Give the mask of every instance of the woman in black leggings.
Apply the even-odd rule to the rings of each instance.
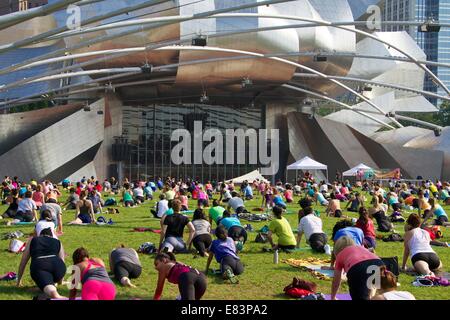
[[[154,300],[160,300],[166,279],[171,283],[178,285],[179,291],[181,296],[181,300],[200,300],[206,291],[207,285],[206,276],[198,270],[186,265],[177,262],[175,257],[172,253],[169,252],[165,253],[159,253],[155,258],[154,262],[155,268],[158,272],[158,278],[157,287],[154,294]]]
[[[109,259],[109,263],[111,270],[114,274],[115,278],[124,286],[131,287],[136,287],[131,283],[130,279],[136,279],[141,275],[142,271],[142,266],[138,255],[136,251],[131,248],[126,248],[123,244],[118,248],[114,249],[110,254]]]
[[[64,251],[61,242],[53,237],[51,228],[46,229],[42,230],[39,237],[34,237],[29,241],[23,254],[19,269],[17,283],[18,287],[22,286],[22,279],[24,271],[29,259],[31,258],[31,264],[30,271],[31,277],[38,287],[49,297],[53,299],[59,299],[64,298],[58,294],[55,283],[61,282],[66,272],[66,267],[64,261]]]
[[[244,271],[244,267],[240,259],[237,255],[236,246],[234,240],[228,236],[227,230],[222,226],[220,226],[216,229],[215,234],[218,240],[214,240],[209,250],[212,253],[209,257],[207,262],[206,269],[205,273],[207,273],[213,257],[215,256],[218,263],[220,263],[221,268],[221,272],[225,280],[229,280],[233,283],[237,283],[239,282],[235,275],[241,275]]]
[[[212,238],[210,234],[211,226],[209,222],[207,221],[202,209],[196,209],[193,216],[192,224],[194,225],[195,231],[194,237],[191,243],[188,245],[190,251],[192,242],[194,246],[202,257],[209,256],[205,249],[209,248],[212,242]]]

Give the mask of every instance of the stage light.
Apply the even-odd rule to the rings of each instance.
[[[314,56],[314,61],[317,62],[325,62],[327,61],[327,57],[319,54]]]
[[[141,67],[141,72],[144,74],[151,74],[152,72],[153,65],[146,63],[142,66]]]
[[[439,23],[440,22],[433,19],[428,19],[426,22],[419,26],[418,31],[423,33],[436,32],[440,32],[441,27]]]
[[[242,87],[243,88],[253,85],[253,84],[252,80],[248,78],[244,78],[242,81],[241,85]]]
[[[209,101],[209,97],[207,95],[205,91],[200,98],[200,102],[203,103],[205,103]]]
[[[200,35],[192,39],[192,45],[195,46],[199,46],[203,47],[207,45],[207,40],[206,36],[202,36]]]
[[[436,128],[432,131],[434,131],[434,134],[436,137],[440,137],[442,132],[442,130],[438,128]]]

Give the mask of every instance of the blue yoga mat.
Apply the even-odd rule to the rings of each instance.
[[[350,294],[337,294],[336,297],[339,300],[348,301],[352,300]],[[327,300],[331,300],[331,295],[325,295],[325,299]]]

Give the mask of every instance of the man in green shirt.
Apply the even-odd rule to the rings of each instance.
[[[211,225],[213,220],[214,220],[216,224],[217,225],[218,225],[223,216],[223,212],[225,211],[225,208],[219,205],[219,201],[218,200],[214,200],[213,202],[213,206],[210,208],[209,213],[209,221]]]
[[[282,208],[275,206],[273,209],[273,213],[275,217],[269,224],[269,228],[268,239],[271,245],[273,250],[279,250],[277,249],[286,250],[294,250],[296,246],[296,238],[288,221],[288,220],[281,216],[283,211]],[[278,239],[278,245],[274,244],[272,236],[273,234],[277,235]]]

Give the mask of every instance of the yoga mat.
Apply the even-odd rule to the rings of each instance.
[[[194,212],[194,210],[189,210],[185,211],[181,211],[182,214],[193,214]]]
[[[19,222],[15,224],[13,225],[31,225],[36,223],[33,222]]]
[[[50,299],[53,300],[69,300],[69,298],[62,298],[60,299]],[[76,297],[75,300],[82,300],[81,297]]]
[[[352,300],[350,294],[337,294],[336,297],[339,300],[347,301],[351,301]],[[325,295],[325,299],[327,300],[331,300],[331,295]]]

